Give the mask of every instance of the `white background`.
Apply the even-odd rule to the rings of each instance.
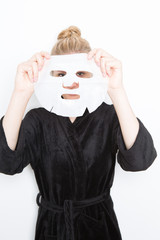
[[[123,0],[114,0],[110,1],[104,0],[95,1],[83,0],[79,1],[73,0],[62,1],[22,0],[6,0],[1,3],[0,14],[0,59],[1,63],[0,72],[0,116],[2,117],[6,112],[13,89],[16,70],[18,64],[29,59],[34,53],[43,50],[50,51],[56,40],[58,33],[71,25],[75,25],[81,29],[82,36],[88,40],[92,48],[102,48],[115,57],[122,61],[123,69],[123,82],[132,108],[136,116],[140,118],[143,123],[152,135],[157,152],[159,152],[160,134],[160,110],[159,106],[160,98],[160,63],[159,59],[160,53],[160,45],[159,24],[160,20],[159,9],[159,1],[133,0],[135,1]],[[160,180],[160,167],[159,154],[152,166],[145,171],[137,172],[127,172],[122,169],[119,164],[116,164],[115,177],[111,193],[113,198],[115,211],[119,222],[123,240],[160,240],[160,188],[159,184]],[[33,172],[29,164],[22,173],[11,176],[0,173],[0,239],[5,240],[33,240],[38,207],[36,204],[36,197],[38,189]]]

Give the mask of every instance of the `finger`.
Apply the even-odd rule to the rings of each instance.
[[[38,64],[38,70],[41,70],[44,64],[44,60],[45,58],[49,59],[50,57],[51,56],[47,54],[49,53],[43,52],[39,52],[41,53],[36,54],[36,56]]]
[[[100,66],[100,59],[102,55],[102,51],[99,49],[94,56],[94,59],[97,65]]]
[[[33,82],[34,81],[33,72],[31,68],[28,72],[29,79]]]
[[[106,64],[105,63],[106,71],[107,75],[110,77],[111,72],[110,71],[110,66]]]
[[[106,58],[111,59],[114,60],[112,59],[116,60],[115,59],[112,55],[100,48],[96,50],[101,53],[101,57],[108,57]]]
[[[89,52],[87,58],[88,56],[88,60],[89,60],[93,57],[97,50],[96,48],[94,49]]]
[[[36,55],[36,59],[38,60],[36,60],[38,63],[38,70],[41,70],[43,66],[44,62],[44,58],[42,57],[41,53],[39,53]]]
[[[38,79],[38,66],[36,62],[33,62],[32,65],[33,71],[33,75],[34,81],[37,81]]]
[[[21,74],[27,73],[29,76],[31,80],[33,78],[32,73],[32,67],[29,63],[28,65],[28,61],[27,63],[25,62],[23,63],[18,65],[17,71],[23,73]]]
[[[100,65],[101,71],[104,77],[106,77],[106,70],[105,65],[106,63],[104,58],[101,58],[100,61]]]
[[[114,64],[113,61],[106,61],[105,64],[106,71],[108,76],[110,77],[112,72],[111,71],[111,67],[112,69]]]
[[[106,57],[111,59],[115,59],[112,55],[102,49],[101,48],[102,56],[102,57]]]
[[[121,66],[121,62],[117,60],[108,60],[105,62],[109,65],[111,65],[109,66],[115,69],[119,69]]]
[[[42,57],[49,58],[51,57],[50,53],[45,51],[41,51],[40,53]]]
[[[47,52],[43,51],[36,53],[28,60],[33,61],[37,61],[37,55],[39,55],[46,58],[47,59],[48,59],[52,56]]]
[[[32,66],[28,64],[24,64],[23,66],[23,70],[28,74],[30,81],[34,82],[33,81],[33,75]]]
[[[100,57],[105,58],[106,61],[115,61],[116,59],[114,57],[106,55],[107,56],[102,56]]]

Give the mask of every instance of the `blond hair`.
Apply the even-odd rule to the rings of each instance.
[[[53,47],[51,51],[51,55],[61,55],[71,53],[88,53],[91,49],[91,48],[87,40],[83,39],[81,36],[81,32],[79,28],[75,26],[71,26],[66,29],[60,32],[57,38],[58,41],[56,43]]]

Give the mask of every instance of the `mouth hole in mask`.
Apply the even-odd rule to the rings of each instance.
[[[79,99],[80,97],[80,95],[78,94],[62,94],[61,97],[63,99],[69,99],[70,100],[75,99]]]
[[[82,71],[78,71],[74,74],[78,77],[83,78],[89,78],[93,77],[93,73],[86,71],[80,70]],[[56,77],[63,77],[68,73],[66,71],[60,70],[52,70],[50,73],[51,76]]]

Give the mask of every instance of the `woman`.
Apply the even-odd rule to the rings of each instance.
[[[65,240],[118,240],[122,239],[117,219],[115,214],[112,200],[110,194],[110,189],[113,182],[116,157],[121,167],[126,171],[139,171],[146,170],[153,162],[157,155],[152,138],[150,134],[143,124],[140,119],[135,116],[130,106],[123,86],[122,77],[122,65],[120,61],[101,49],[91,49],[87,41],[81,38],[80,30],[76,26],[72,26],[60,33],[57,42],[51,51],[51,55],[67,54],[80,53],[88,53],[88,59],[94,58],[95,61],[100,68],[104,76],[108,76],[108,93],[113,103],[111,106],[103,102],[95,111],[89,114],[87,107],[82,117],[72,118],[59,116],[41,107],[30,110],[22,120],[23,115],[28,102],[34,91],[33,82],[38,80],[38,73],[42,68],[44,63],[44,59],[50,59],[50,54],[46,52],[41,52],[36,54],[26,62],[22,63],[18,66],[15,82],[15,86],[6,114],[1,118],[0,131],[0,172],[10,175],[22,172],[25,167],[30,163],[35,175],[40,192],[37,196],[37,204],[39,205],[38,216],[36,225],[35,240],[49,240],[54,239]],[[64,94],[63,98],[77,98],[69,94]],[[78,84],[74,83],[67,88],[76,88]]]

